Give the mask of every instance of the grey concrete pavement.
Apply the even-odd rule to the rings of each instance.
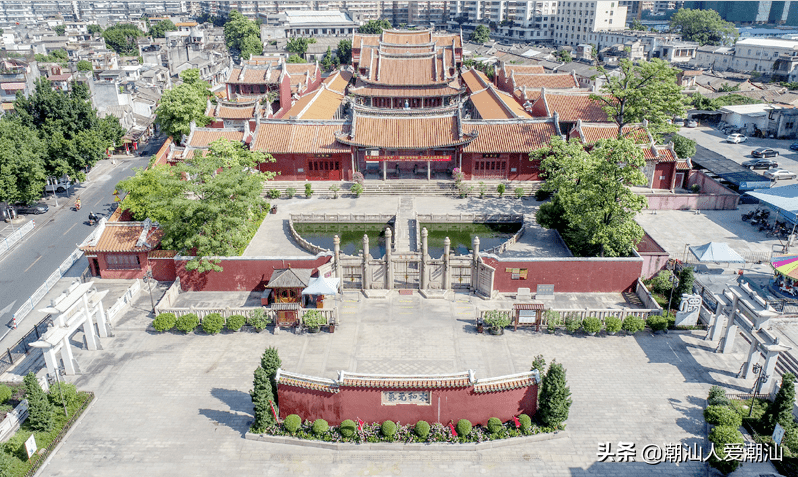
[[[291,333],[232,333],[213,336],[162,334],[117,329],[115,338],[103,340],[104,351],[76,351],[76,356],[85,374],[74,379],[79,388],[97,392],[96,402],[42,472],[43,476],[230,475],[507,475],[575,476],[590,475],[706,475],[705,464],[691,462],[650,466],[640,463],[596,463],[598,442],[636,442],[638,450],[648,444],[703,444],[705,431],[701,413],[709,386],[719,384],[734,392],[747,392],[752,383],[735,377],[746,351],[741,339],[733,354],[714,354],[714,347],[701,340],[703,333],[598,337],[557,335],[520,331],[497,336],[474,333],[471,297],[457,293],[454,301],[426,300],[416,295],[370,300],[348,293],[341,306],[342,324],[334,334],[298,335]],[[253,373],[264,347],[277,345],[285,369],[332,378],[341,369],[361,372],[420,373],[453,372],[473,368],[480,377],[527,370],[537,353],[565,364],[573,400],[566,438],[493,450],[463,453],[440,451],[332,451],[243,440],[253,414],[249,392]],[[775,472],[770,465],[744,465],[743,475]],[[142,295],[128,314],[136,315],[135,309],[149,306]]]

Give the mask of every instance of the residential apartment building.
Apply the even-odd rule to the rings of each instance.
[[[779,56],[794,56],[798,55],[798,41],[767,38],[746,38],[738,41],[734,46],[734,57],[730,69],[735,71],[746,72],[754,71],[761,72],[770,72],[774,69],[774,65]]]
[[[558,5],[554,23],[553,39],[557,44],[575,46],[581,43],[589,43],[591,37],[596,37],[595,32],[614,31],[621,31],[625,30],[626,12],[626,7],[620,6],[619,2],[601,1],[590,2],[560,1]]]

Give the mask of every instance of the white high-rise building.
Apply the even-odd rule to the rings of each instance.
[[[621,5],[616,1],[595,1],[591,2],[559,1],[554,23],[553,38],[555,43],[574,46],[585,43],[595,43],[598,36],[595,32],[625,30],[626,7]]]

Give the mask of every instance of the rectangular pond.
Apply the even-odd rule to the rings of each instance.
[[[500,245],[508,240],[523,227],[523,222],[515,223],[418,223],[419,234],[423,227],[428,229],[428,252],[431,258],[439,258],[443,256],[444,240],[448,236],[451,242],[451,249],[455,255],[469,255],[472,251],[473,237],[478,236],[480,240],[480,250],[483,251]]]
[[[333,240],[335,235],[339,235],[341,252],[347,255],[356,256],[362,248],[362,241],[364,234],[368,236],[371,257],[378,258],[385,256],[385,227],[390,226],[393,232],[393,224],[367,223],[304,223],[294,222],[294,228],[301,237],[313,244],[332,251],[334,247]]]

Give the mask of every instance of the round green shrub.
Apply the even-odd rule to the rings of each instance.
[[[532,422],[530,416],[529,416],[525,414],[521,414],[518,418],[520,423],[520,426],[522,430],[526,431],[530,430],[532,426]]]
[[[616,333],[621,330],[622,326],[622,321],[616,317],[612,316],[605,318],[605,328],[607,332],[612,333]]]
[[[731,401],[724,395],[723,396],[711,397],[707,401],[709,406],[729,406],[731,405]]]
[[[0,404],[4,403],[11,397],[13,393],[10,387],[4,384],[0,384]]]
[[[397,429],[396,430],[396,425],[393,421],[387,420],[381,425],[381,431],[383,435],[388,438],[392,438],[395,434]]]
[[[644,329],[645,327],[645,322],[640,318],[636,316],[627,316],[623,321],[622,325],[622,329],[628,333],[633,334]]]
[[[161,313],[154,319],[153,324],[154,329],[159,332],[164,332],[170,330],[176,325],[177,317],[172,313]]]
[[[219,333],[224,326],[224,318],[218,313],[211,313],[203,318],[201,325],[204,332],[208,334],[215,334]]]
[[[725,426],[740,427],[742,423],[742,416],[735,410],[725,406],[713,405],[715,406],[710,406],[705,409],[703,414],[706,421],[712,425],[721,426]]]
[[[352,437],[355,433],[357,428],[355,422],[351,420],[347,419],[342,422],[339,427],[339,431],[343,437]]]
[[[425,440],[428,436],[430,431],[430,425],[426,421],[420,420],[415,424],[414,429],[415,434],[420,438]]]
[[[501,431],[503,427],[503,423],[498,418],[490,417],[487,423],[487,428],[491,434],[495,434]]]
[[[582,326],[583,330],[587,333],[597,333],[602,329],[602,324],[599,318],[593,316],[585,318],[582,322]]]
[[[570,314],[565,317],[564,323],[566,330],[570,333],[574,333],[578,330],[581,325],[581,320],[575,315]]]
[[[287,431],[292,434],[296,433],[300,428],[302,422],[300,416],[294,414],[290,414],[292,415],[287,416],[283,424],[286,430]]]
[[[313,422],[312,429],[313,433],[318,436],[323,434],[329,430],[329,426],[326,420],[322,419],[318,419]]]
[[[736,443],[740,444],[744,443],[744,439],[737,427],[727,426],[716,426],[710,432],[708,438],[714,445],[715,453],[717,457],[713,456],[710,459],[710,464],[725,474],[731,473],[739,466],[740,462],[736,460],[725,461],[727,456],[725,450],[726,444]]]
[[[654,331],[662,331],[666,329],[668,325],[668,320],[662,316],[655,315],[649,317],[647,321],[647,325]]]
[[[472,427],[472,423],[466,419],[462,419],[457,422],[456,427],[456,431],[459,436],[466,436],[471,433]]]
[[[193,313],[189,313],[178,318],[175,327],[178,330],[183,332],[187,334],[197,328],[199,324],[199,319],[197,315]]]
[[[242,315],[231,315],[227,320],[226,326],[228,330],[236,331],[240,330],[242,326],[246,323],[246,317]]]

